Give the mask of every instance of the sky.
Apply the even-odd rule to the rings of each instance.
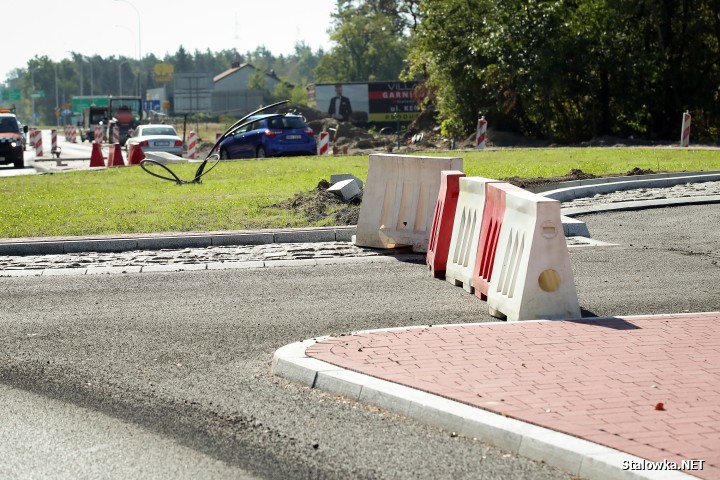
[[[72,57],[70,52],[76,52],[86,56],[123,56],[135,59],[141,53],[143,57],[151,53],[162,59],[166,53],[175,53],[181,44],[188,53],[234,49],[244,53],[263,45],[276,56],[293,53],[296,42],[303,41],[315,51],[321,47],[326,51],[331,47],[328,32],[336,1],[330,0],[117,0],[33,0],[18,18],[2,23],[3,47],[0,59],[0,83],[4,82],[8,73],[16,68],[25,68],[32,57],[44,55],[57,62]]]

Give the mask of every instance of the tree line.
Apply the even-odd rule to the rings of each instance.
[[[215,74],[227,69],[238,58],[284,80],[284,91],[273,92],[303,103],[305,85],[314,82],[355,82],[403,79],[421,82],[418,94],[425,108],[435,109],[445,136],[461,138],[473,132],[480,114],[486,117],[492,127],[561,143],[585,140],[605,135],[662,140],[678,138],[682,113],[689,110],[693,116],[693,137],[707,142],[718,139],[720,81],[720,2],[714,0],[443,0],[337,0],[327,49],[314,51],[300,42],[291,55],[276,56],[262,47],[239,56],[236,50],[189,52],[180,47],[176,53],[161,59],[148,54],[140,62],[122,57],[84,57],[78,54],[58,63],[37,56],[9,82],[19,81],[26,90],[32,85],[53,93],[56,70],[62,99],[81,93],[118,93],[120,81],[126,93],[133,93],[134,72],[142,72],[141,83],[145,89],[157,86],[151,74],[155,63],[172,63],[178,73],[208,72]],[[45,95],[46,111],[54,109],[54,95]],[[93,68],[93,85],[89,84],[89,63]],[[81,67],[84,73],[79,85]]]

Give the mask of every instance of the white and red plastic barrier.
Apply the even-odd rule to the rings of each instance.
[[[66,142],[75,143],[76,143],[77,130],[75,126],[70,125],[66,125],[64,128],[64,134]]]
[[[445,275],[447,281],[457,286],[462,286],[464,290],[473,293],[474,287],[472,283],[473,273],[485,206],[486,184],[495,180],[479,177],[466,177],[459,180],[459,196],[454,221]]]
[[[498,182],[486,185],[486,194],[482,224],[478,241],[472,280],[475,295],[485,301],[489,290],[489,285],[493,270],[497,248],[498,239],[505,215],[505,200],[507,191],[524,191],[520,188],[509,183]]]
[[[498,243],[487,299],[490,315],[509,320],[563,319],[582,317],[562,224],[559,201],[528,192],[507,191],[505,213]]]
[[[197,132],[191,130],[188,135],[187,148],[187,158],[191,159],[195,159],[198,140]]]
[[[680,147],[689,147],[690,132],[691,126],[691,116],[688,110],[683,115],[681,133]]]
[[[43,155],[42,135],[42,131],[36,128],[32,128],[30,132],[30,142],[35,150],[36,157],[42,157]]]
[[[95,127],[94,132],[94,141],[97,143],[102,143],[103,139],[103,131],[102,126],[97,126]]]
[[[524,190],[509,184],[476,177],[459,178],[459,192],[445,272],[446,279],[470,291],[474,290],[476,296],[486,300],[491,315],[513,321],[522,320],[579,318],[581,314],[560,214],[560,202]],[[436,210],[433,231],[442,227]]]
[[[476,136],[476,149],[481,149],[481,150],[486,148],[487,132],[487,122],[483,115],[478,121]]]
[[[320,133],[319,138],[318,151],[318,155],[329,155],[329,133],[324,131]]]
[[[459,180],[466,175],[462,172],[453,170],[441,171],[441,185],[437,203],[427,251],[426,262],[434,278],[441,278],[445,273],[453,230],[454,218],[457,206],[460,188]]]
[[[117,126],[113,126],[111,130],[111,136],[110,143],[113,144],[120,144],[119,127]]]
[[[51,129],[51,154],[57,156],[55,157],[59,158],[61,150],[58,145],[58,133],[57,129]]]

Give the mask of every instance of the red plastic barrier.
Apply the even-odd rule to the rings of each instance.
[[[473,272],[473,283],[475,295],[483,300],[487,299],[499,235],[505,213],[506,191],[524,191],[520,188],[508,183],[486,183],[486,197],[475,265]]]
[[[434,278],[442,278],[445,272],[453,227],[459,192],[459,178],[466,176],[463,172],[456,170],[443,170],[441,174],[441,184],[435,211],[426,258],[426,262],[429,267]]]

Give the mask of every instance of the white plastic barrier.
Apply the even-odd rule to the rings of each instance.
[[[426,253],[432,226],[434,211],[440,188],[442,170],[462,170],[462,158],[410,156],[383,154],[371,154],[369,158],[368,174],[354,242],[356,245],[374,248],[393,248],[411,246],[414,251]]]
[[[453,228],[445,273],[445,277],[447,281],[457,286],[462,286],[468,293],[473,293],[472,277],[476,259],[486,197],[486,184],[495,180],[479,177],[464,177],[459,180],[459,195],[453,224]]]
[[[560,202],[525,191],[507,191],[506,195],[505,214],[499,236],[487,301],[491,315],[511,321],[522,320],[580,318],[581,314],[560,215]]]

